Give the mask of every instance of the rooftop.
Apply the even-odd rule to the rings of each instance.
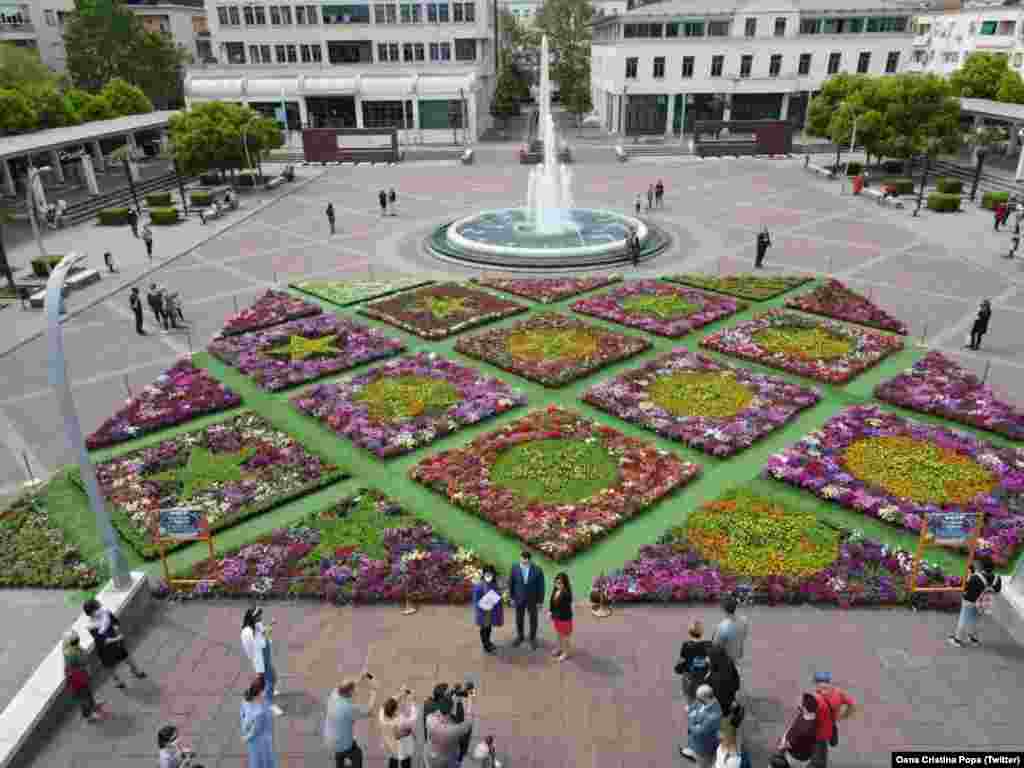
[[[728,2],[717,3],[712,0],[666,0],[637,6],[624,14],[633,17],[694,15],[719,15],[737,12],[789,12],[793,11],[812,12],[863,12],[867,11],[892,12],[913,12],[920,9],[922,2],[895,2],[891,0],[732,0]]]
[[[89,122],[81,125],[44,130],[21,135],[5,136],[0,146],[0,159],[27,155],[118,135],[160,127],[167,124],[169,118],[177,111],[156,111],[150,113],[120,117],[115,119]]]

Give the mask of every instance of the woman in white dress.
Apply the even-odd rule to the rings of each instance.
[[[245,655],[249,659],[256,674],[264,676],[266,683],[266,695],[267,703],[274,715],[283,715],[283,710],[274,703],[274,697],[277,693],[276,689],[276,671],[272,662],[270,633],[272,624],[265,626],[262,621],[262,608],[249,608],[244,615],[241,633],[241,642]]]

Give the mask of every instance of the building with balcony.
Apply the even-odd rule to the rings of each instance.
[[[880,75],[905,71],[913,45],[912,21],[920,4],[872,0],[738,0],[719,4],[697,0],[669,0],[636,7],[620,15],[598,20],[594,25],[592,55],[593,102],[606,130],[627,135],[692,133],[694,120],[788,119],[798,128],[804,124],[810,99],[829,76],[842,72]]]
[[[941,10],[916,16],[911,63],[912,70],[947,75],[959,68],[970,54],[976,52],[991,52],[1005,55],[1013,69],[1024,75],[1024,6],[990,2],[970,2],[959,9]]]
[[[186,102],[225,100],[247,103],[270,117],[284,103],[290,130],[302,127],[397,128],[401,144],[470,142],[491,124],[489,109],[495,81],[495,4],[470,0],[454,2],[362,2],[351,0],[344,4],[239,3],[208,0],[207,6],[215,61],[190,68],[186,81]]]
[[[14,44],[14,46],[38,49],[38,40],[35,26],[32,21],[31,10],[30,6],[26,4],[0,2],[0,43]]]

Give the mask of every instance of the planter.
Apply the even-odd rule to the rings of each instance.
[[[991,210],[995,209],[996,205],[1007,203],[1009,200],[1009,192],[985,192],[982,197],[982,207]]]
[[[174,207],[168,207],[164,208],[151,208],[150,213],[151,223],[156,226],[164,226],[176,224],[180,221],[178,210]]]
[[[42,278],[47,278],[52,270],[58,265],[63,258],[63,255],[51,255],[45,259],[39,258],[33,259],[31,263],[33,274]]]
[[[959,194],[948,194],[940,192],[937,192],[928,194],[927,203],[927,209],[939,212],[959,212],[961,199]]]
[[[171,206],[171,192],[150,193],[145,196],[146,205],[152,208]]]
[[[892,177],[888,177],[881,180],[880,185],[892,187],[897,195],[913,194],[914,190],[914,184],[913,180],[909,178]]]
[[[946,178],[943,177],[938,179],[936,183],[936,188],[939,193],[959,195],[962,191],[962,181],[958,179]]]
[[[208,206],[212,204],[213,196],[211,192],[202,190],[199,190],[190,192],[190,202],[195,206]]]
[[[114,226],[122,226],[130,223],[129,209],[126,207],[117,207],[100,210],[98,214],[98,222],[101,225]]]

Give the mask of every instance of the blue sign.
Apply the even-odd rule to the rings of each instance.
[[[943,512],[941,513],[928,513],[927,518],[928,534],[937,544],[957,545],[966,544],[972,535],[976,521],[976,514],[963,512]]]
[[[189,508],[169,508],[159,510],[159,534],[160,538],[183,539],[197,538],[205,534],[201,510]]]

